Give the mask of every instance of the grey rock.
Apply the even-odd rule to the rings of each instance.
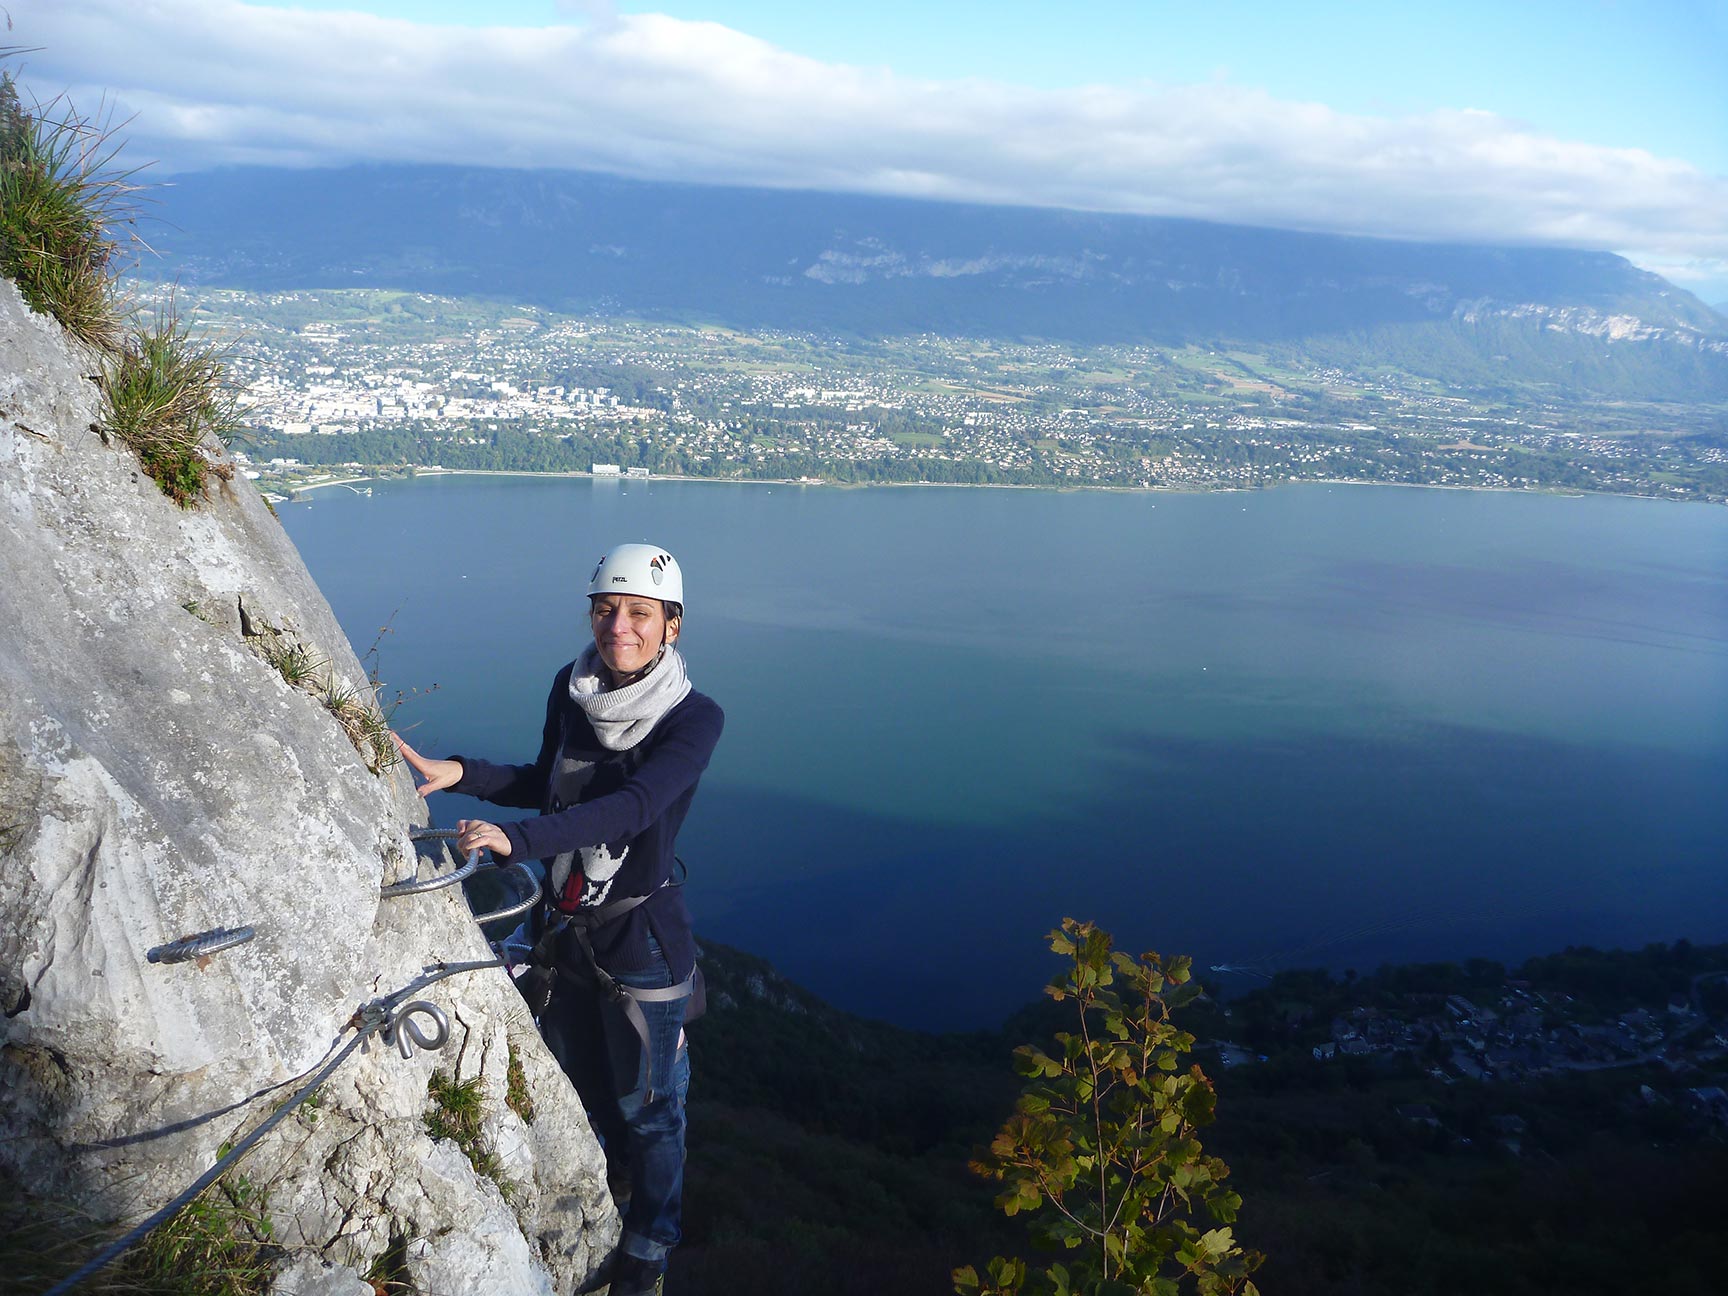
[[[414,865],[407,830],[425,815],[404,771],[371,772],[327,710],[264,662],[259,643],[290,636],[351,688],[365,689],[365,675],[297,553],[254,489],[239,480],[217,482],[200,508],[181,511],[140,471],[130,452],[101,438],[95,363],[0,281],[0,1011],[0,1169],[38,1192],[76,1200],[101,1218],[135,1218],[166,1201],[296,1088],[293,1081],[328,1055],[359,1005],[408,983],[432,961],[487,958],[488,949],[456,890],[383,900],[378,889]],[[563,1291],[594,1272],[619,1231],[599,1151],[580,1106],[501,970],[452,977],[424,993],[450,1015],[453,1037],[442,1053],[405,1060],[376,1038],[237,1169],[262,1192],[278,1238],[295,1259],[280,1279],[335,1293],[398,1241],[423,1291]],[[428,1081],[434,1067],[482,1082],[485,1144],[508,1188],[474,1172],[460,1150],[425,1133]],[[189,963],[149,964],[145,952],[189,933],[250,924],[252,942]],[[505,1105],[510,1057],[519,1063],[536,1113],[531,1125]]]
[[[303,1254],[293,1260],[275,1276],[270,1289],[270,1296],[376,1296],[376,1289],[351,1268]]]

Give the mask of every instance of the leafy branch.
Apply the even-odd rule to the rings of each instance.
[[[1200,1296],[1258,1296],[1250,1276],[1263,1258],[1238,1246],[1232,1228],[1242,1199],[1224,1184],[1229,1170],[1219,1158],[1205,1154],[1195,1132],[1215,1118],[1216,1090],[1198,1066],[1180,1067],[1195,1040],[1173,1023],[1172,1013],[1199,995],[1189,959],[1148,953],[1137,959],[1113,950],[1110,936],[1091,924],[1067,918],[1050,936],[1051,949],[1069,963],[1045,990],[1055,1001],[1074,1005],[1077,1030],[1056,1035],[1052,1052],[1029,1044],[1016,1050],[1016,1065],[1029,1084],[974,1171],[1003,1185],[996,1204],[1008,1215],[1042,1212],[1033,1222],[1034,1241],[1069,1253],[1066,1261],[1033,1272],[1023,1260],[997,1257],[982,1276],[971,1266],[954,1271],[955,1291],[965,1296],[1128,1296],[1178,1296],[1188,1278]]]

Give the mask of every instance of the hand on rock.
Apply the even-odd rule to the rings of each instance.
[[[460,781],[464,772],[461,761],[445,759],[428,759],[420,755],[397,734],[392,732],[391,736],[404,760],[424,781],[418,785],[418,792],[424,798],[435,792],[451,787]]]

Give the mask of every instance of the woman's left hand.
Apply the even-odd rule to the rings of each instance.
[[[459,849],[464,853],[479,849],[490,850],[496,859],[505,859],[511,854],[512,848],[508,838],[501,828],[489,822],[474,820],[460,820],[457,824]]]

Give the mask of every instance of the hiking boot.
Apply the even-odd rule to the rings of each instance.
[[[608,1296],[663,1296],[665,1268],[665,1260],[649,1261],[625,1254],[618,1257],[613,1269]]]

